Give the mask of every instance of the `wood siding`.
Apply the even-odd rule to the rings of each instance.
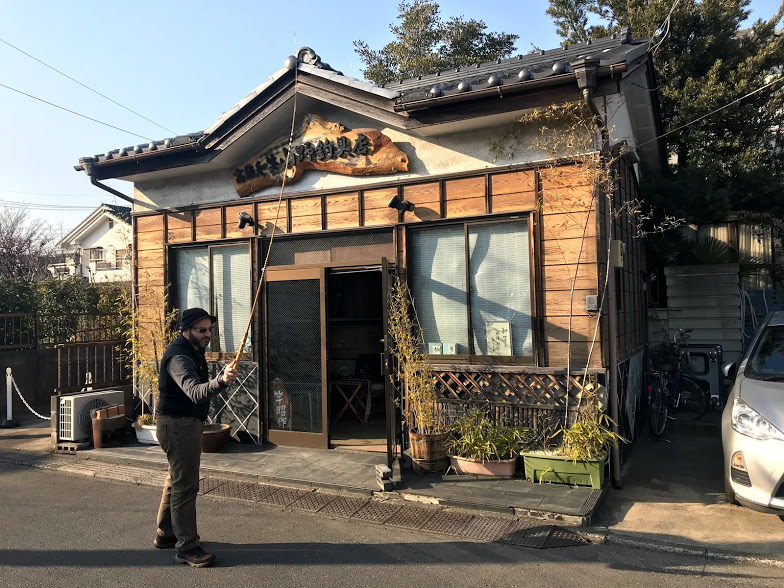
[[[250,200],[135,217],[137,273],[137,286],[146,283],[162,286],[166,277],[165,246],[269,235],[276,221],[278,233],[308,233],[397,225],[398,267],[404,269],[405,245],[405,225],[443,219],[480,218],[488,214],[533,214],[533,276],[538,282],[534,298],[536,335],[541,344],[537,352],[538,364],[553,367],[601,367],[606,333],[605,321],[586,311],[586,295],[600,295],[606,268],[606,215],[601,203],[597,203],[589,174],[575,165],[470,174],[364,190],[338,191],[285,195],[279,210],[277,200]],[[623,211],[614,222],[614,233],[627,247],[625,266],[619,271],[621,299],[619,311],[619,358],[626,357],[644,344],[645,298],[640,277],[645,272],[641,240],[635,238],[632,220],[623,206],[615,206]],[[621,161],[616,204],[636,198],[637,188],[633,169]],[[414,204],[414,209],[402,215],[387,205],[395,195]],[[257,223],[237,229],[238,213],[247,211]]]

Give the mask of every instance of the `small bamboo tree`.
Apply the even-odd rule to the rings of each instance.
[[[432,374],[432,369],[423,351],[424,341],[415,310],[414,303],[406,284],[397,277],[389,296],[389,333],[391,340],[391,350],[397,361],[391,376],[393,383],[399,382],[404,386],[405,392],[403,412],[408,426],[417,433],[424,434],[442,433],[444,429],[436,413],[435,406],[436,402],[435,383]]]
[[[155,413],[158,402],[158,383],[160,371],[160,360],[166,348],[179,334],[176,328],[177,309],[167,310],[169,299],[169,284],[158,288],[146,282],[138,287],[136,296],[132,296],[132,291],[125,291],[121,312],[123,319],[124,333],[129,359],[129,367],[133,370],[136,392],[141,400],[141,413],[137,422],[142,425],[150,425],[155,423]],[[145,413],[145,398],[151,394],[152,413]],[[147,387],[149,392],[145,393]]]

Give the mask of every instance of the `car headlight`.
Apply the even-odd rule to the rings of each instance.
[[[733,406],[731,424],[733,429],[741,434],[755,439],[762,440],[773,439],[784,440],[784,434],[757,411],[742,401],[736,400]]]

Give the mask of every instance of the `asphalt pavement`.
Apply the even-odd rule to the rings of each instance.
[[[714,561],[763,563],[771,566],[784,568],[784,521],[774,515],[758,513],[743,507],[728,504],[724,500],[718,413],[711,413],[695,423],[669,422],[664,439],[653,439],[642,434],[623,473],[624,489],[609,489],[591,526],[576,529],[592,542],[640,548],[644,551],[684,555]],[[160,487],[165,473],[161,465],[136,463],[132,465],[105,463],[92,459],[73,459],[74,456],[46,455],[50,445],[48,424],[23,416],[21,428],[0,430],[0,462],[34,465],[61,473],[71,473],[96,479],[113,480]]]
[[[197,569],[174,563],[173,552],[152,547],[159,489],[0,463],[0,488],[2,492],[2,524],[0,528],[0,585],[8,587],[153,586],[231,588],[250,586],[277,588],[296,586],[383,586],[444,588],[490,586],[541,588],[593,585],[651,588],[689,588],[723,586],[770,588],[784,586],[784,569],[723,561],[689,555],[592,544],[544,550],[467,539],[309,513],[205,495],[198,500],[199,527],[204,547],[217,555],[217,567]]]

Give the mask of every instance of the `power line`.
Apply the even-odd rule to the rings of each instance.
[[[0,86],[23,95],[57,108],[95,122],[106,126],[129,134],[138,137],[142,138],[148,141],[153,141],[149,138],[132,132],[88,116],[47,101],[4,84],[0,83]]]
[[[60,205],[36,203],[31,203],[15,201],[0,200],[0,206],[11,208],[22,208],[34,210],[64,210],[62,211],[71,210],[94,210],[97,206],[69,205]]]
[[[113,103],[153,124],[173,135],[176,135],[177,133],[133,110],[105,95],[65,73],[59,70],[17,47],[1,38],[0,41],[1,42],[16,50],[41,64],[100,96]]]
[[[784,80],[784,77],[780,77],[775,80],[764,85],[733,101],[710,112],[682,125],[681,125],[654,138],[636,145],[637,148],[662,138],[666,136],[696,123],[747,98],[775,84]]]
[[[36,193],[13,190],[0,189],[0,192],[7,193],[34,196],[59,197],[87,198],[96,197],[100,197],[100,194],[93,194],[89,195],[85,194],[60,194],[40,193]]]

